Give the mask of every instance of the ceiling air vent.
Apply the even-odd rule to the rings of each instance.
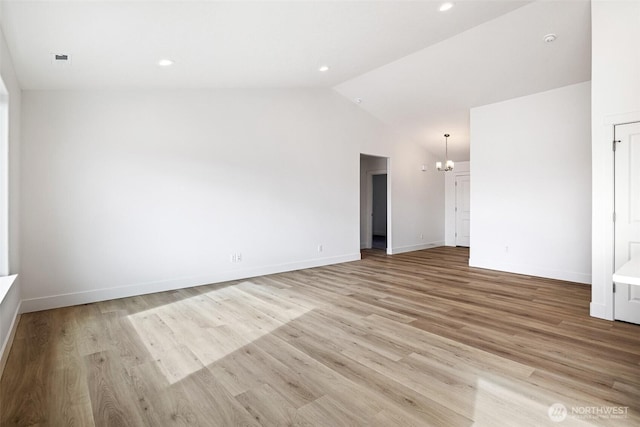
[[[71,64],[71,55],[64,53],[51,53],[51,61],[52,65],[57,66],[67,66]]]

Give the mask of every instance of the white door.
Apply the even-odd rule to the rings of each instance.
[[[616,148],[615,155],[615,264],[614,272],[633,257],[640,257],[640,122],[629,124],[616,126],[615,131]],[[616,319],[640,324],[640,287],[616,282],[614,315]]]
[[[456,217],[456,230],[455,234],[456,246],[462,246],[469,247],[470,243],[470,179],[469,175],[458,175],[455,179],[456,205],[455,209]]]

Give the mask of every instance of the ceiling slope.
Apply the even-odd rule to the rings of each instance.
[[[360,106],[407,137],[422,141],[431,152],[444,154],[444,133],[449,133],[449,156],[458,161],[469,160],[469,112],[470,108],[590,80],[591,44],[590,5],[589,1],[545,1],[530,4],[462,33],[338,85],[334,89],[351,100],[361,98]],[[557,40],[547,44],[543,39],[547,33],[557,33]]]
[[[509,12],[527,3],[522,1],[462,1],[446,13],[439,12],[440,1],[203,1],[109,0],[105,1],[31,0],[2,0],[1,23],[23,89],[61,89],[131,87],[191,88],[282,87],[330,87]],[[70,53],[72,61],[70,67],[52,67],[51,53]],[[160,58],[170,58],[176,63],[166,69],[155,65]],[[331,68],[325,73],[317,72],[322,64]]]

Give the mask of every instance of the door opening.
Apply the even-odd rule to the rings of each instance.
[[[389,179],[388,166],[389,158],[360,154],[360,249],[379,249],[390,253],[391,244],[390,213],[390,193],[388,185]]]
[[[371,216],[372,228],[371,232],[372,246],[373,249],[387,249],[387,174],[380,174],[372,175],[372,203]]]

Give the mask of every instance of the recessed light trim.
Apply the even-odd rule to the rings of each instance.
[[[329,66],[325,65],[323,65],[318,68],[318,71],[323,72],[325,72],[329,70]]]
[[[438,10],[442,12],[450,10],[453,6],[453,3],[449,2],[445,2],[447,3],[443,3]]]
[[[170,59],[166,58],[162,58],[164,59],[160,59],[157,63],[158,66],[163,67],[168,67],[174,64],[174,61]]]
[[[543,38],[546,43],[550,43],[555,41],[557,39],[557,35],[553,33],[552,33],[545,35],[544,38]]]

